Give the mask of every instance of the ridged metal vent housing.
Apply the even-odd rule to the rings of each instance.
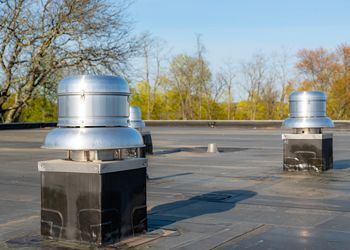
[[[58,126],[73,127],[85,127],[108,126],[127,126],[129,111],[129,99],[130,91],[127,83],[123,78],[115,76],[106,76],[82,75],[64,78],[59,84],[58,89],[58,105],[59,109],[58,116]]]
[[[143,120],[142,119],[141,109],[137,106],[130,106],[129,124],[130,127],[137,129],[141,129],[145,127],[145,124]]]
[[[66,78],[59,83],[58,90],[58,99],[59,113],[58,124],[59,128],[54,129],[48,133],[42,147],[50,149],[62,149],[70,151],[80,151],[113,150],[132,148],[140,148],[144,146],[141,134],[134,128],[128,127],[129,111],[129,99],[130,91],[127,83],[122,77],[113,76],[79,75]]]
[[[294,91],[289,97],[289,118],[284,121],[282,126],[286,128],[319,128],[334,127],[333,121],[327,117],[326,110],[326,101],[327,99],[325,93],[318,91]]]

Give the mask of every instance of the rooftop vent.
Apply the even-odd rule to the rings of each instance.
[[[129,97],[130,93],[128,83],[120,77],[110,76],[98,76],[80,75],[66,78],[59,83],[58,90],[58,99],[59,113],[58,124],[59,128],[52,130],[46,137],[42,147],[50,149],[59,149],[68,150],[68,159],[80,161],[106,160],[121,159],[121,154],[116,153],[120,149],[135,148],[139,148],[144,146],[141,134],[136,130],[128,126],[129,108]]]
[[[312,171],[321,172],[333,168],[333,135],[330,133],[323,133],[322,129],[325,128],[334,127],[332,120],[326,116],[326,96],[323,92],[315,91],[303,91],[299,92],[293,92],[289,98],[289,118],[284,121],[283,126],[285,128],[292,128],[294,133],[288,134],[282,134],[283,144],[283,169],[287,171]]]
[[[137,106],[130,106],[129,124],[130,127],[137,129],[141,129],[145,127],[145,124],[143,120],[142,119],[141,111],[139,107]]]
[[[283,128],[293,128],[297,129],[308,128],[312,129],[316,128],[318,129],[330,127],[335,127],[331,119],[327,117],[326,112],[326,96],[323,92],[315,91],[296,91],[291,94],[289,98],[289,118],[283,122]]]

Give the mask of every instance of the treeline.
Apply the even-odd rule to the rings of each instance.
[[[311,50],[305,49],[299,51],[294,64],[290,65],[285,55],[281,55],[270,57],[260,54],[255,55],[249,60],[237,66],[229,62],[224,64],[216,74],[212,73],[208,63],[200,52],[193,55],[180,54],[172,57],[169,63],[162,64],[159,58],[148,58],[148,70],[146,79],[136,82],[131,82],[131,104],[140,106],[143,114],[143,119],[179,120],[206,119],[233,120],[272,120],[285,119],[288,115],[288,95],[295,90],[318,90],[326,92],[328,97],[327,110],[328,114],[332,119],[341,120],[350,119],[350,46],[342,45],[332,51],[320,48]],[[38,96],[33,99],[21,114],[21,121],[51,121],[57,118],[57,108],[56,103],[42,96]],[[152,60],[158,61],[158,64],[151,64]],[[237,96],[241,99],[236,100]]]
[[[109,1],[97,0],[68,1],[64,0],[44,0],[40,1],[30,0],[2,0],[0,4],[0,122],[35,121],[57,120],[57,103],[56,89],[58,81],[67,75],[76,74],[119,74],[126,70],[131,59],[139,55],[140,48],[140,40],[131,33],[132,27],[126,11],[130,5],[128,1],[120,0]]]
[[[144,52],[144,77],[133,86],[131,103],[141,107],[145,119],[179,119],[183,120],[202,119],[238,120],[285,119],[288,115],[288,95],[295,90],[318,90],[326,92],[328,96],[328,115],[333,119],[350,119],[350,46],[342,45],[331,51],[322,48],[316,49],[302,49],[294,57],[290,57],[283,53],[272,56],[268,56],[261,54],[256,54],[249,60],[237,65],[227,62],[214,74],[204,56],[204,47],[199,37],[197,37],[197,52],[191,55],[185,54],[179,54],[164,62],[170,62],[162,65],[160,46],[152,47],[150,43],[145,43]],[[290,64],[291,58],[294,58],[294,64]]]
[[[121,75],[129,80],[132,91],[131,104],[140,106],[143,113],[143,119],[226,119],[230,120],[283,119],[288,116],[288,96],[294,90],[322,90],[328,94],[328,115],[334,119],[349,119],[350,113],[349,79],[350,75],[350,46],[342,45],[332,50],[320,49],[305,49],[292,56],[282,53],[275,55],[256,54],[244,62],[234,64],[229,60],[214,68],[207,59],[205,47],[200,35],[196,35],[196,45],[193,52],[174,55],[162,41],[149,34],[136,35],[132,33],[132,22],[127,18],[129,3],[123,0],[106,1],[102,0],[67,1],[59,0],[27,1],[23,0],[0,0],[0,122],[16,122],[53,121],[57,119],[57,100],[56,89],[58,81],[65,76],[75,74],[104,74]]]

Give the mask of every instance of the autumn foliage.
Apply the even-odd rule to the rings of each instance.
[[[334,119],[350,119],[350,46],[343,44],[332,50],[322,48],[301,50],[294,55],[283,53],[276,55],[266,55],[258,53],[242,62],[224,61],[215,67],[206,58],[206,50],[200,34],[196,35],[196,46],[193,53],[172,54],[161,39],[154,37],[149,33],[133,35],[131,23],[126,14],[129,4],[122,0],[107,1],[99,0],[68,1],[60,0],[27,1],[22,0],[0,0],[0,122],[16,122],[53,121],[57,119],[57,84],[63,77],[74,74],[106,74],[121,75],[129,80],[132,91],[131,104],[140,106],[143,114],[143,119],[220,120],[267,120],[284,119],[288,116],[288,95],[295,90],[322,90],[328,95],[328,115]]]
[[[155,89],[150,98],[145,91],[147,85],[153,84],[144,80],[134,85],[131,103],[140,106],[144,114],[148,113],[144,104],[148,98],[153,104],[149,114],[150,119],[201,119],[264,120],[285,119],[288,115],[288,95],[295,90],[315,90],[324,91],[328,97],[328,115],[333,119],[350,119],[350,46],[342,45],[333,50],[327,50],[323,48],[311,49],[301,49],[296,56],[296,63],[290,69],[281,60],[273,61],[261,54],[253,56],[250,60],[236,67],[224,67],[215,75],[210,71],[209,64],[202,57],[185,55],[178,55],[172,58],[168,66],[169,70],[164,73],[159,88]],[[238,91],[245,97],[234,101],[233,94]],[[291,70],[295,73],[290,74]]]
[[[313,50],[301,50],[298,54],[299,61],[296,66],[299,72],[303,74],[304,78],[297,86],[298,90],[320,90],[326,92],[328,96],[328,114],[331,118],[339,120],[344,119],[350,119],[350,47],[346,45],[341,45],[334,51],[328,51],[322,48]]]

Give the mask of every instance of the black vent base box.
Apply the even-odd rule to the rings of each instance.
[[[143,143],[144,141],[145,146],[142,150],[146,151],[145,152],[144,154],[153,154],[153,144],[151,134],[149,131],[142,131]]]
[[[124,239],[147,231],[146,184],[146,170],[147,160],[137,158],[127,160],[95,163],[91,162],[77,162],[58,160],[39,162],[39,170],[41,174],[41,235],[51,239],[73,241],[101,245],[116,243]]]
[[[332,134],[282,134],[283,146],[283,170],[288,171],[301,171],[320,172],[328,170],[333,168],[333,138]]]

